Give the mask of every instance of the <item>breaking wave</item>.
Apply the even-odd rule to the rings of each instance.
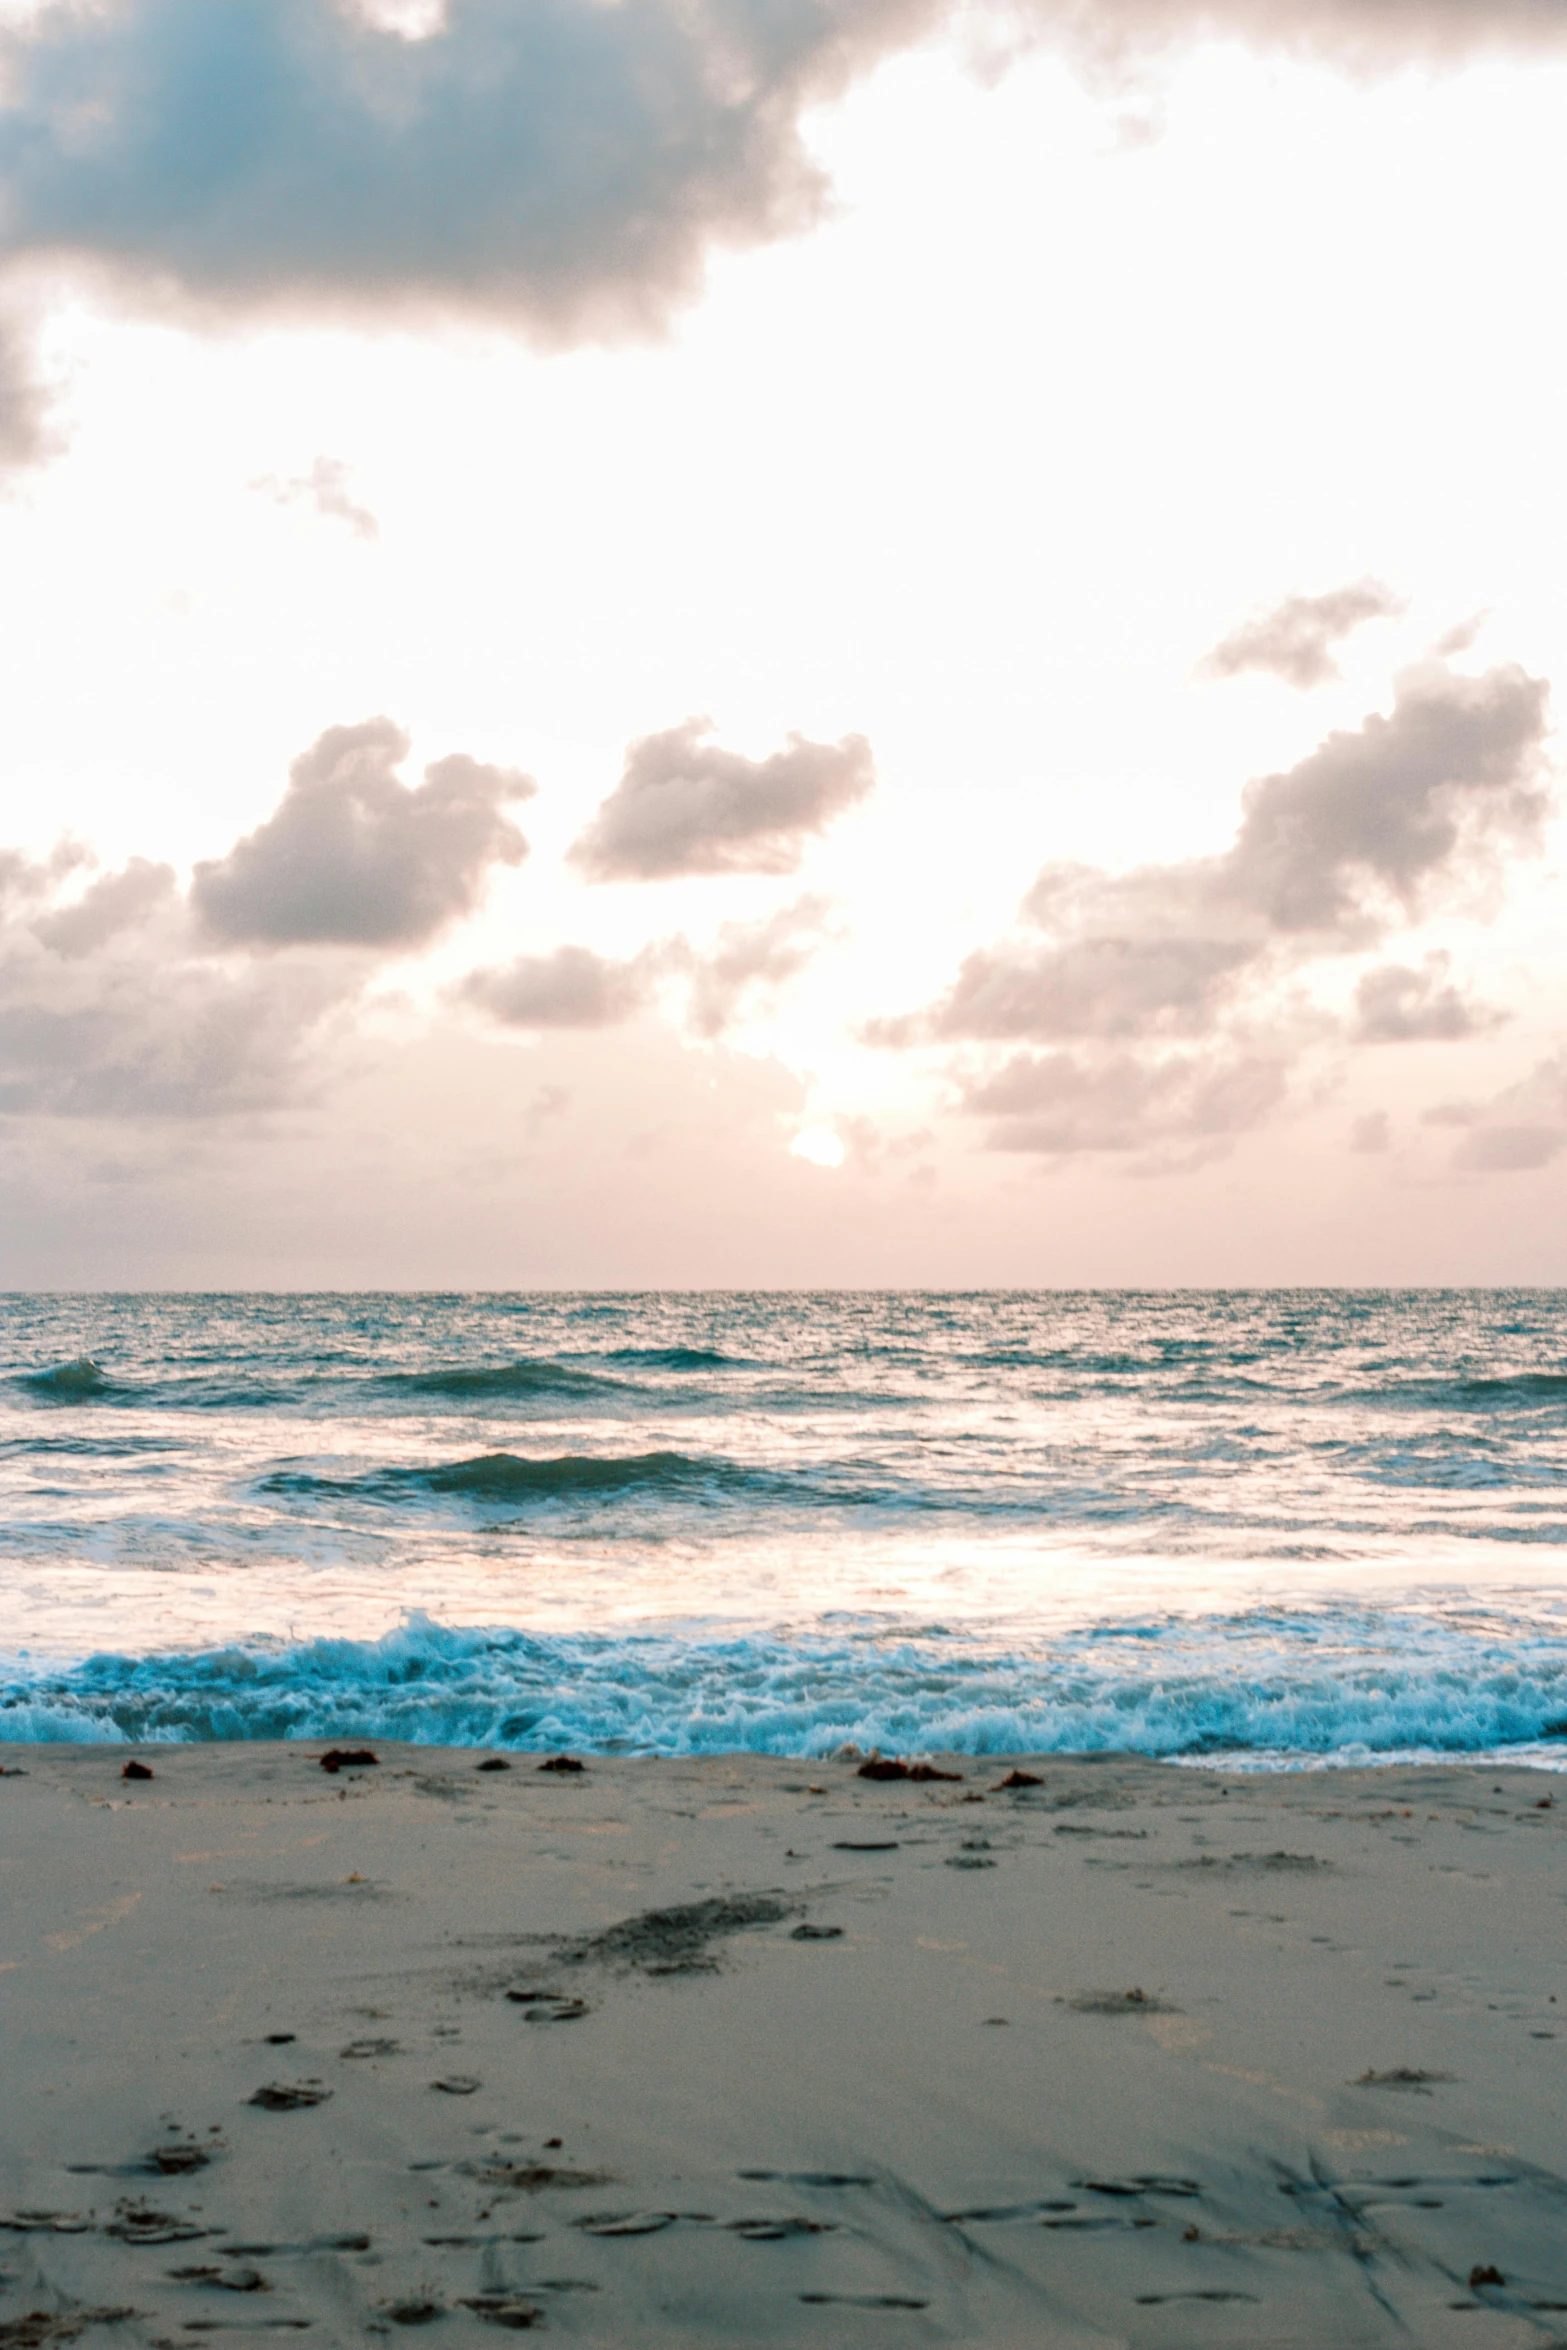
[[[111,1392],[114,1384],[99,1364],[90,1357],[82,1356],[72,1360],[18,1375],[17,1384],[42,1397],[77,1403]]]
[[[1350,1761],[1544,1747],[1542,1759],[1567,1761],[1567,1634],[1486,1640],[1435,1619],[1252,1617],[1123,1627],[1064,1639],[1042,1654],[976,1653],[972,1643],[933,1637],[688,1636],[663,1632],[538,1636],[514,1629],[452,1629],[415,1614],[377,1641],[250,1642],[145,1658],[101,1653],[57,1674],[13,1665],[0,1690],[0,1741],[383,1738],[426,1744],[664,1754],[747,1751],[812,1758],[846,1745],[973,1754],[1127,1751],[1170,1760],[1215,1757]]]

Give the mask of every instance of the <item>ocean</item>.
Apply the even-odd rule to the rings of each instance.
[[[372,1736],[539,1751],[971,1752],[1121,1750],[1258,1767],[1497,1752],[1567,1765],[1567,1295],[1555,1291],[14,1296],[0,1301],[0,1739],[120,1741]]]

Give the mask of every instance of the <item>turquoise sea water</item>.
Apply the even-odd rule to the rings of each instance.
[[[512,1746],[825,1753],[848,1741],[900,1751],[1118,1748],[1275,1761],[1509,1749],[1567,1763],[1567,1297],[1556,1292],[14,1297],[0,1302],[0,1739],[380,1736]]]

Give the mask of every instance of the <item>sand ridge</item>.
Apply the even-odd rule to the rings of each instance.
[[[5,2097],[0,2135],[0,2344],[190,2345],[211,2334],[355,2345],[418,2330],[453,2346],[515,2331],[621,2345],[1127,2345],[1129,2350],[1544,2346],[1567,2341],[1567,2172],[1562,2165],[1567,1789],[1551,1773],[1464,1765],[1265,1776],[1179,1769],[1122,1758],[941,1758],[939,1778],[862,1778],[852,1761],[590,1760],[584,1771],[377,1743],[378,1764],[322,1771],[320,1744],[142,1748],[152,1779],[122,1781],[114,1748],[10,1748],[0,1807]]]

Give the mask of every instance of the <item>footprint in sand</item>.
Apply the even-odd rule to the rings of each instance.
[[[542,2322],[544,2313],[539,2306],[512,2292],[496,2291],[463,2298],[463,2305],[485,2322],[513,2330],[526,2330]]]
[[[188,2141],[176,2141],[153,2148],[145,2158],[141,2168],[165,2176],[187,2175],[207,2166],[225,2150],[219,2144],[204,2145]]]
[[[805,2292],[798,2296],[803,2303],[815,2305],[833,2305],[870,2309],[924,2310],[930,2306],[927,2299],[887,2294],[873,2295],[821,2292]]]
[[[193,2266],[168,2271],[169,2278],[177,2282],[199,2284],[227,2291],[250,2293],[271,2291],[271,2287],[260,2271],[250,2266],[239,2266],[223,2269],[213,2266]]]
[[[334,2093],[317,2079],[312,2078],[294,2083],[276,2083],[264,2085],[247,2101],[251,2106],[277,2112],[300,2110],[317,2106],[328,2100]]]
[[[743,2218],[726,2223],[728,2230],[747,2242],[773,2242],[837,2231],[837,2223],[818,2221],[793,2215],[777,2217],[768,2216]]]
[[[117,2208],[117,2216],[104,2229],[105,2235],[130,2245],[159,2245],[195,2240],[218,2232],[195,2222],[142,2203],[122,2204]]]
[[[577,2219],[572,2224],[584,2233],[597,2237],[610,2238],[641,2236],[661,2231],[674,2223],[679,2215],[669,2211],[639,2211],[619,2214],[612,2213],[594,2214]]]
[[[1260,2296],[1234,2290],[1206,2289],[1139,2295],[1134,2298],[1139,2306],[1156,2306],[1183,2301],[1201,2302],[1217,2304],[1230,2303],[1260,2304]]]
[[[587,2002],[581,1998],[549,1990],[534,1990],[511,1988],[505,1994],[507,2000],[524,2008],[527,2021],[531,2023],[555,2023],[580,2019],[590,2012]]]
[[[0,2324],[0,2350],[46,2350],[46,2346],[73,2342],[91,2327],[118,2323],[136,2318],[140,2313],[128,2307],[82,2307],[53,2311],[33,2311]]]

